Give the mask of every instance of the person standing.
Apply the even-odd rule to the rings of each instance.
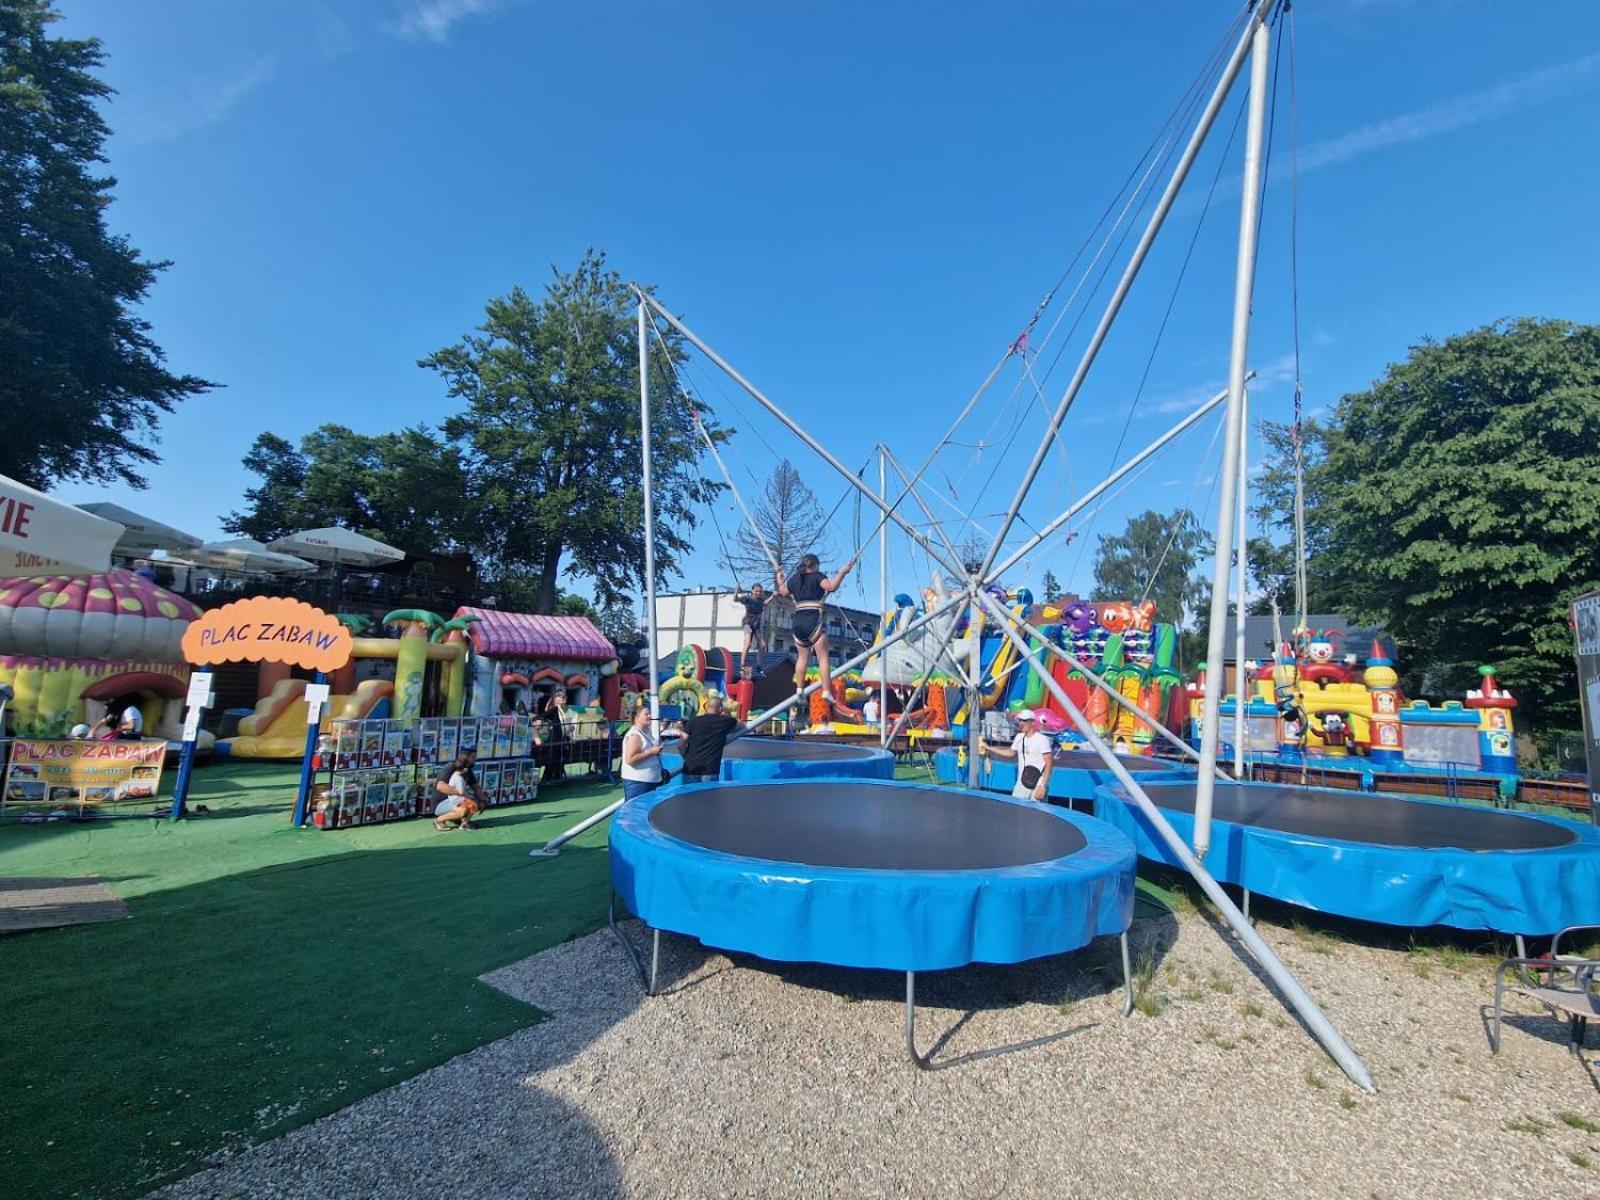
[[[129,700],[125,703],[122,709],[120,721],[118,725],[117,735],[120,740],[140,740],[143,736],[143,715],[136,701]]]
[[[817,657],[821,693],[830,707],[837,709],[838,703],[831,690],[829,649],[825,625],[825,597],[839,588],[855,565],[853,560],[847,563],[830,579],[821,572],[818,556],[808,553],[801,560],[794,573],[787,578],[780,571],[775,575],[777,594],[792,598],[796,605],[792,626],[797,653],[795,680],[797,693],[804,690],[809,655],[814,651]]]
[[[1051,738],[1037,729],[1035,713],[1028,709],[1023,709],[1014,714],[1019,730],[1009,747],[991,747],[985,742],[980,741],[980,753],[1018,762],[1018,779],[1010,795],[1016,798],[1045,802],[1049,798],[1048,785],[1054,766],[1054,746]]]
[[[660,759],[665,747],[652,727],[652,717],[648,703],[640,702],[631,714],[630,725],[622,741],[622,761],[623,799],[628,801],[656,790],[664,781],[662,765]]]
[[[862,710],[865,723],[869,725],[878,725],[880,716],[880,709],[877,692],[869,693]]]
[[[682,778],[684,783],[715,782],[719,780],[724,750],[729,737],[740,725],[738,720],[724,712],[724,697],[714,690],[705,696],[705,711],[685,722],[684,729],[686,740],[683,751],[683,771]]]
[[[747,659],[753,647],[760,654],[765,652],[765,642],[762,626],[763,613],[769,599],[760,583],[753,584],[747,593],[736,588],[733,599],[744,607],[745,615],[742,624],[744,635],[744,645],[741,653],[740,668],[741,676],[747,671]]]
[[[563,721],[567,700],[565,688],[558,686],[549,698],[543,713],[549,729],[548,743],[552,748],[550,759],[543,773],[542,782],[548,783],[565,779],[566,744],[567,739]]]

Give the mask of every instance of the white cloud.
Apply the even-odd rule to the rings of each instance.
[[[276,53],[265,53],[238,66],[223,76],[188,81],[180,91],[164,98],[156,111],[132,115],[126,127],[127,135],[136,142],[146,144],[172,140],[191,132],[221,123],[245,97],[269,83],[276,76],[278,64]]]
[[[415,40],[425,40],[440,44],[447,43],[453,27],[462,21],[471,18],[485,16],[505,7],[507,0],[409,0],[393,27],[400,35]]]
[[[1367,125],[1338,136],[1311,143],[1300,152],[1299,168],[1302,172],[1339,164],[1398,145],[1412,143],[1488,121],[1569,95],[1600,79],[1600,53],[1596,53],[1521,75],[1497,85]]]

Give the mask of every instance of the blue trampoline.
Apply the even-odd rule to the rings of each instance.
[[[914,1044],[914,973],[978,963],[1013,963],[1074,950],[1105,934],[1120,936],[1126,977],[1136,854],[1128,838],[1100,821],[1054,808],[913,783],[857,780],[797,781],[697,785],[652,793],[622,806],[614,819],[609,843],[613,888],[628,909],[653,930],[655,949],[645,987],[654,993],[660,930],[687,935],[717,949],[749,953],[770,960],[905,971],[908,1050],[919,1065],[927,1065]]]
[[[1058,750],[1055,755],[1055,768],[1048,783],[1051,802],[1092,802],[1099,787],[1114,784],[1116,779],[1099,755],[1091,750]],[[1192,765],[1158,757],[1142,755],[1118,756],[1118,761],[1141,780],[1159,781],[1193,779],[1195,772]],[[1018,765],[1014,762],[991,757],[980,768],[980,787],[1009,795],[1016,783]],[[966,784],[966,771],[957,748],[947,747],[934,753],[935,775],[941,783]]]
[[[1219,783],[1214,794],[1212,846],[1205,865],[1220,882],[1321,912],[1404,927],[1438,925],[1519,935],[1550,935],[1567,926],[1600,921],[1600,829],[1555,818],[1388,794],[1270,784]],[[1179,864],[1137,805],[1118,787],[1099,789],[1096,814],[1131,837],[1143,857],[1175,866]],[[1140,782],[1184,841],[1192,843],[1195,783]]]
[[[720,778],[726,782],[750,782],[783,779],[849,778],[891,780],[894,774],[894,758],[889,752],[875,747],[839,744],[801,738],[786,739],[743,736],[728,743],[724,751]],[[675,773],[682,772],[682,757],[669,752],[663,755],[663,763]]]

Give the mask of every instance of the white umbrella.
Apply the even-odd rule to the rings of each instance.
[[[404,552],[372,538],[341,527],[325,527],[286,535],[267,545],[269,549],[319,561],[363,567],[372,567],[400,561],[406,557]]]
[[[84,511],[122,524],[126,531],[114,548],[117,553],[131,556],[148,554],[156,549],[180,553],[201,546],[202,539],[111,502],[94,502],[76,506]]]
[[[253,538],[241,537],[205,543],[196,549],[186,552],[182,557],[192,564],[230,571],[282,574],[310,573],[316,570],[315,564],[293,555],[275,552]]]
[[[62,574],[75,576],[109,570],[111,549],[124,532],[122,524],[96,516],[0,475],[0,578]]]

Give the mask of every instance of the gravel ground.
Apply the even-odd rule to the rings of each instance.
[[[1480,1006],[1493,996],[1489,959],[1377,949],[1295,929],[1263,930],[1371,1066],[1380,1094],[1371,1097],[1352,1087],[1237,957],[1230,940],[1195,913],[1137,922],[1134,955],[1150,967],[1142,1011],[1124,1021],[1114,939],[1061,959],[919,977],[919,1037],[941,1070],[915,1071],[901,1049],[903,976],[724,958],[680,937],[663,937],[662,996],[645,1001],[625,956],[605,930],[526,959],[485,979],[555,1016],[157,1193],[164,1198],[261,1197],[850,1196],[1228,1197],[1282,1195],[1383,1197],[1600,1196],[1600,1094],[1590,1068],[1564,1048],[1564,1029],[1546,1018],[1512,1017],[1500,1058],[1488,1056]]]

